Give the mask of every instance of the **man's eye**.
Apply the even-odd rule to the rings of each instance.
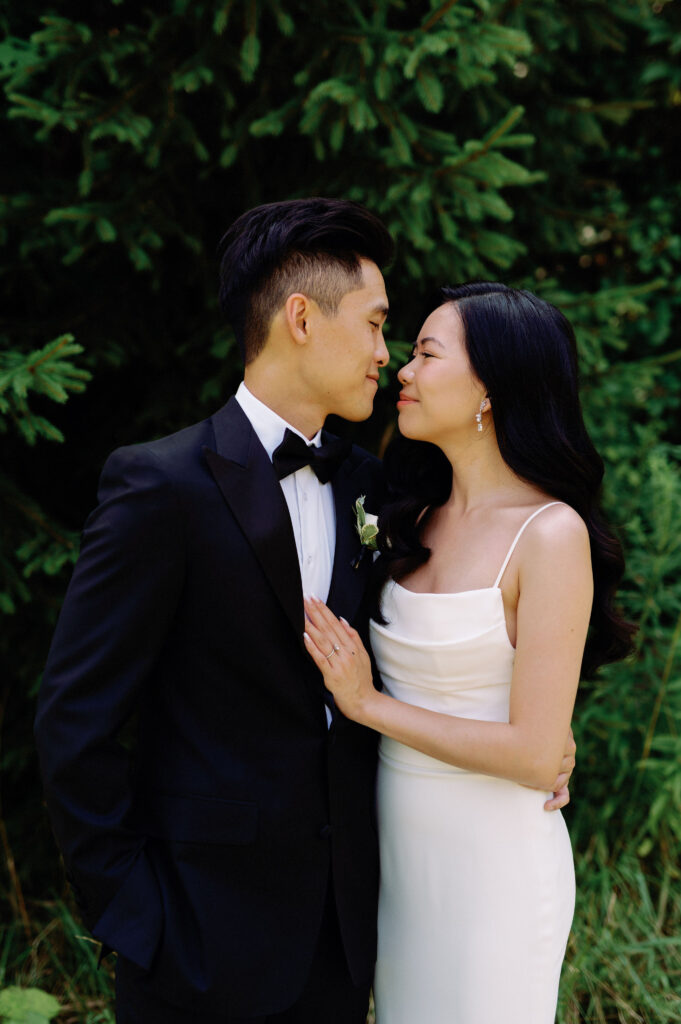
[[[379,324],[379,323],[371,321],[370,323],[372,327],[378,329],[380,325]]]

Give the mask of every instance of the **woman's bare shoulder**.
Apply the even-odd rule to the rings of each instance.
[[[587,525],[578,512],[566,503],[561,502],[546,509],[536,516],[525,532],[524,552],[529,559],[552,560],[555,566],[573,559],[590,564],[590,543]]]
[[[535,518],[532,523],[532,533],[539,537],[558,539],[564,538],[568,540],[578,541],[588,539],[588,529],[584,520],[575,509],[566,503],[553,499],[557,502],[548,506],[540,506],[543,510]]]

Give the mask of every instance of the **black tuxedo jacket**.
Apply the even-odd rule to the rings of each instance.
[[[100,481],[99,504],[86,523],[80,555],[54,637],[39,698],[36,733],[50,814],[76,897],[93,935],[141,968],[144,985],[178,1006],[248,1016],[276,1012],[294,1001],[305,983],[321,919],[331,867],[341,933],[354,982],[368,982],[374,965],[378,867],[374,801],[375,734],[335,713],[327,729],[324,682],[303,648],[304,617],[298,560],[287,506],[270,461],[235,398],[214,417],[161,440],[117,450],[108,459]],[[377,512],[382,495],[380,463],[355,447],[333,481],[338,537],[328,606],[365,632],[365,593],[371,558],[361,558],[352,505],[364,493],[368,510]]]

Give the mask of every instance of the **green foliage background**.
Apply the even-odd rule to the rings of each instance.
[[[63,1021],[109,1021],[109,980],[74,920],[41,804],[31,733],[34,697],[82,522],[94,501],[98,469],[113,446],[173,431],[221,406],[241,376],[232,336],[219,319],[215,300],[216,246],[223,229],[244,209],[265,201],[318,193],[362,200],[384,218],[398,241],[398,258],[387,279],[393,310],[388,333],[396,367],[434,285],[487,277],[530,288],[561,307],[578,329],[587,421],[607,464],[606,505],[624,540],[629,566],[621,603],[640,627],[637,656],[582,687],[575,719],[579,762],[567,817],[576,852],[579,904],[561,985],[559,1021],[680,1022],[681,683],[678,650],[681,633],[681,481],[681,350],[676,330],[681,304],[681,195],[676,156],[681,114],[681,8],[679,0],[477,0],[304,3],[299,0],[173,0],[157,10],[125,0],[26,1],[1,13],[0,78],[4,91],[0,208],[2,312],[0,318],[0,609],[2,921],[0,985],[36,985],[60,997]],[[393,420],[393,385],[386,380],[371,423],[348,430],[375,451]]]

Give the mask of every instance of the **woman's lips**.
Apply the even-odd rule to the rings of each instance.
[[[397,403],[397,408],[409,406],[407,405],[411,404],[416,404],[417,400],[403,393],[400,393]]]

